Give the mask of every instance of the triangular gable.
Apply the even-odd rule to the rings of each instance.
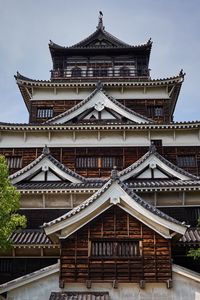
[[[45,148],[40,156],[31,163],[25,167],[10,176],[10,177],[12,184],[14,184],[26,181],[31,182],[44,182],[61,181],[75,183],[80,183],[85,181],[85,178],[74,172],[66,167],[54,158],[49,152],[48,148]]]
[[[151,144],[150,150],[137,161],[127,168],[118,173],[121,181],[124,181],[134,179],[134,180],[141,179],[156,179],[154,180],[161,179],[167,179],[190,180],[194,180],[198,179],[198,177],[189,173],[170,162],[157,152],[155,147]]]
[[[132,191],[128,189],[125,185],[118,180],[110,179],[100,190],[81,204],[66,214],[50,222],[43,225],[46,234],[55,239],[55,234],[59,235],[60,239],[64,239],[76,231],[114,205],[116,205],[161,235],[165,238],[171,238],[174,233],[184,234],[187,228],[180,223],[180,222],[168,216],[153,206],[148,203]]]
[[[57,124],[55,123],[63,124],[71,121],[74,119],[83,118],[88,116],[92,117],[93,114],[94,118],[97,117],[104,120],[112,118],[117,120],[118,118],[124,119],[124,118],[132,122],[137,123],[150,123],[154,122],[150,119],[137,113],[126,107],[112,97],[107,95],[100,84],[87,98],[75,106],[63,113],[45,122],[45,124]]]

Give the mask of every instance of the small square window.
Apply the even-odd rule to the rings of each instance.
[[[196,167],[196,159],[195,155],[180,155],[182,156],[178,156],[177,159],[177,163],[179,167]]]
[[[52,118],[53,116],[53,108],[38,108],[37,111],[37,118],[43,118],[41,119],[46,118]]]
[[[9,168],[12,169],[18,169],[22,168],[22,157],[18,156],[9,156],[5,158],[7,159],[6,160]]]
[[[163,115],[163,107],[155,107],[154,114],[156,117],[162,117]]]

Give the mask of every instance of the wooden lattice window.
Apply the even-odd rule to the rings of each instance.
[[[177,156],[177,163],[179,167],[196,167],[196,159],[195,155],[179,155],[181,156]]]
[[[91,256],[94,257],[103,257],[101,258],[111,257],[126,258],[138,256],[140,255],[139,246],[139,241],[131,240],[105,240],[107,239],[101,240],[102,239],[98,240],[93,240],[91,243]]]
[[[103,157],[77,157],[76,160],[76,168],[105,168],[112,169],[114,166],[121,167],[122,163],[122,158],[120,157],[110,156],[107,156]]]
[[[38,108],[37,111],[37,118],[52,118],[53,116],[53,108]]]
[[[131,76],[130,75],[130,69],[127,67],[121,67],[120,70],[120,76],[125,77]]]
[[[96,68],[98,69],[94,69],[93,72],[93,76],[96,77],[106,77],[108,72],[107,69],[103,68]]]
[[[154,110],[154,115],[157,117],[162,117],[163,115],[163,107],[161,106],[156,106]]]
[[[8,156],[7,158],[6,156],[6,160],[9,168],[12,169],[18,169],[22,168],[22,157],[20,156]]]
[[[81,77],[82,72],[81,68],[77,67],[76,67],[72,69],[71,76],[74,77]]]
[[[164,111],[162,106],[152,106],[154,105],[150,106],[147,107],[149,115],[152,117],[162,117],[164,115]]]

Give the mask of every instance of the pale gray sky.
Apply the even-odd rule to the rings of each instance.
[[[186,74],[175,113],[175,121],[200,119],[199,75],[200,71],[200,0],[101,0],[72,0],[0,0],[0,59],[1,65],[0,88],[0,121],[11,122],[28,122],[28,114],[20,93],[13,77],[17,70],[26,77],[37,79],[49,79],[52,66],[48,45],[50,39],[63,46],[70,46],[91,34],[96,28],[99,10],[103,11],[104,17],[104,23],[106,30],[125,42],[135,45],[144,43],[151,37],[153,41],[150,64],[152,78],[161,78],[177,75],[182,68]]]

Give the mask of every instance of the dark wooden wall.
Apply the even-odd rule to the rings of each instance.
[[[48,119],[42,118],[37,118],[37,109],[40,108],[53,108],[53,117],[54,117],[62,113],[67,110],[68,110],[80,102],[79,100],[70,100],[72,101],[58,100],[54,101],[50,100],[44,100],[42,101],[32,101],[31,104],[31,108],[30,112],[29,121],[31,123],[41,123],[47,120]]]
[[[109,176],[112,168],[110,167],[104,168],[101,164],[97,167],[87,167],[81,168],[76,165],[76,158],[85,157],[97,157],[101,159],[103,157],[114,157],[118,158],[118,162],[117,166],[119,170],[127,167],[137,160],[148,151],[148,147],[114,147],[110,148],[106,147],[102,148],[91,148],[81,147],[79,148],[50,148],[51,154],[58,160],[71,169],[84,176],[94,177]],[[163,147],[161,146],[156,149],[167,159],[173,163],[177,165],[177,156],[193,155],[196,161],[195,166],[186,166],[182,168],[196,175],[200,175],[200,147]],[[12,156],[17,156],[22,157],[22,167],[27,165],[38,157],[42,152],[42,148],[1,148],[0,153],[9,157]],[[10,169],[11,173],[14,173],[18,169]]]
[[[116,206],[108,210],[85,226],[70,237],[63,241],[61,247],[61,279],[65,282],[83,282],[87,280],[99,281],[108,280],[116,280],[124,282],[138,282],[145,279],[148,282],[163,282],[171,278],[172,274],[171,267],[171,249],[170,242]],[[96,238],[102,238],[106,239],[113,238],[117,240],[126,239],[132,239],[141,240],[140,245],[140,255],[131,258],[123,257],[111,257],[107,258],[103,257],[94,257],[90,256],[90,241]]]

